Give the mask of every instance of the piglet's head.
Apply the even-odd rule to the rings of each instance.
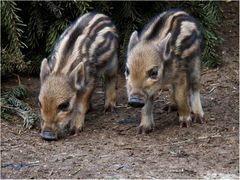
[[[169,60],[171,57],[170,49],[170,45],[171,33],[168,33],[168,35],[157,43],[155,43],[145,40],[141,40],[139,39],[137,31],[132,33],[128,47],[128,51],[126,67],[125,75],[126,79],[126,84],[128,96],[128,102],[130,106],[137,107],[143,107],[147,99],[153,96],[156,91],[159,90],[161,78],[162,78],[164,66],[164,62]]]
[[[68,132],[77,110],[77,94],[83,89],[85,82],[85,77],[84,64],[80,63],[69,75],[65,75],[60,73],[56,73],[50,69],[47,59],[42,60],[40,76],[41,83],[41,87],[39,95],[39,103],[41,114],[41,137],[46,140],[56,140],[64,135]]]

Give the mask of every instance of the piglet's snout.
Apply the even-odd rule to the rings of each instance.
[[[49,140],[49,141],[53,140],[57,140],[57,136],[56,133],[52,132],[54,131],[46,130],[48,131],[42,131],[40,134],[41,137],[45,140]]]
[[[130,106],[137,108],[142,108],[145,104],[144,99],[143,101],[143,97],[142,99],[141,97],[137,95],[134,95],[130,97],[128,103]]]

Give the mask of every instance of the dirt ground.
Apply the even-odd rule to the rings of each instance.
[[[23,128],[21,119],[9,121],[1,120],[1,178],[125,178],[239,178],[239,172],[239,50],[239,34],[238,5],[237,2],[224,13],[221,34],[225,40],[219,51],[219,56],[224,61],[221,67],[214,69],[203,68],[202,73],[202,89],[201,93],[203,106],[206,116],[207,124],[195,124],[189,128],[180,128],[176,112],[167,113],[163,109],[168,101],[168,92],[162,92],[160,96],[155,98],[154,117],[157,128],[154,132],[146,135],[139,135],[136,128],[139,124],[140,110],[128,107],[127,103],[124,76],[119,74],[118,91],[118,107],[116,113],[103,113],[103,91],[99,83],[92,100],[94,110],[87,114],[85,128],[79,136],[70,136],[60,140],[50,142],[42,140],[39,135],[39,127],[30,130]],[[37,111],[37,98],[40,86],[39,78],[21,78],[23,84],[29,86],[29,92],[26,101]],[[2,80],[2,87],[16,86],[17,80]]]

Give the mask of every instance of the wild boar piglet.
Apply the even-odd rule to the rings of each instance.
[[[97,80],[97,77],[103,76],[105,80],[105,110],[112,109],[116,106],[116,90],[118,61],[117,57],[118,39],[116,29],[110,18],[105,15],[94,12],[90,12],[80,17],[67,28],[59,38],[55,45],[51,54],[42,61],[40,74],[41,86],[39,97],[39,102],[41,110],[41,116],[42,120],[41,127],[41,137],[47,140],[54,140],[65,135],[69,130],[74,133],[77,133],[82,130],[84,125],[85,115],[89,107],[89,102]]]
[[[192,121],[191,112],[194,113],[194,120],[199,119],[202,123],[204,114],[201,103],[200,96],[200,59],[202,36],[195,20],[186,12],[179,10],[171,10],[164,12],[152,19],[143,29],[140,33],[136,31],[132,33],[128,46],[126,69],[125,75],[128,98],[128,104],[134,107],[142,108],[141,115],[141,122],[138,128],[140,134],[154,130],[155,125],[153,117],[153,99],[154,95],[157,91],[165,86],[170,85],[172,90],[172,99],[171,106],[176,105],[178,109],[179,119],[181,127],[186,126],[190,126]]]

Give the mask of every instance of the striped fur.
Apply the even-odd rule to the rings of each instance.
[[[171,84],[173,91],[174,102],[177,103],[179,111],[181,124],[190,122],[190,112],[192,111],[195,115],[201,119],[203,119],[203,113],[199,94],[200,82],[200,59],[202,36],[195,20],[186,12],[179,10],[169,10],[153,18],[143,29],[140,33],[134,32],[131,36],[128,47],[128,51],[126,67],[127,68],[126,81],[129,102],[132,96],[142,102],[144,101],[145,105],[142,110],[142,120],[139,128],[140,132],[152,130],[154,126],[154,123],[152,115],[152,102],[151,100],[157,90]]]
[[[183,11],[179,10],[170,10],[161,14],[153,19],[144,29],[141,33],[140,35],[140,39],[144,41],[152,41],[156,43],[157,43],[162,39],[169,33],[171,32],[172,36],[171,41],[171,46],[174,51],[173,53],[179,58],[183,59],[187,57],[193,55],[191,54],[195,52],[195,49],[200,49],[199,45],[200,46],[202,38],[201,34],[193,17],[190,16],[190,15]],[[193,44],[195,48],[191,51],[186,52],[187,49],[188,51]]]
[[[69,26],[66,30],[60,37],[53,50],[53,51],[48,59],[49,65],[50,63],[52,67],[52,73],[56,73],[67,74],[73,70],[79,62],[84,62],[89,61],[93,62],[97,66],[101,66],[105,64],[113,55],[116,51],[117,45],[117,36],[116,29],[112,22],[110,18],[105,15],[91,12],[84,15],[78,19],[73,24]]]
[[[80,17],[67,28],[59,38],[54,47],[52,52],[47,59],[43,60],[40,73],[41,81],[41,88],[39,96],[39,100],[41,104],[41,113],[43,121],[42,132],[48,131],[55,132],[52,134],[61,134],[57,132],[63,129],[67,124],[71,123],[71,129],[77,132],[82,129],[84,122],[86,112],[89,106],[89,101],[94,88],[97,77],[103,74],[107,80],[106,83],[105,109],[112,108],[116,105],[116,77],[118,65],[117,59],[118,37],[115,27],[111,20],[108,16],[94,12],[90,12]],[[64,107],[64,103],[69,105],[66,111],[62,112],[59,108]]]

